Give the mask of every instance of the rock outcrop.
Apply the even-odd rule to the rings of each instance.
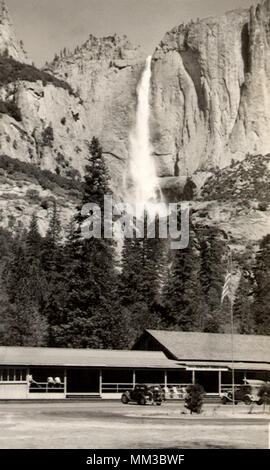
[[[136,102],[136,89],[143,69],[145,65],[146,54],[138,47],[132,46],[125,36],[121,37],[116,35],[102,38],[97,38],[91,35],[81,47],[77,47],[73,53],[64,52],[58,57],[45,70],[55,74],[59,78],[67,81],[79,94],[83,100],[88,121],[87,128],[90,136],[96,135],[101,142],[106,160],[112,176],[113,184],[119,195],[123,190],[123,180],[129,152],[129,134],[135,120]]]
[[[8,55],[12,57],[16,60],[26,63],[28,63],[27,55],[24,49],[22,41],[17,40],[13,24],[11,19],[6,5],[5,0],[0,0],[0,55]]]
[[[177,27],[167,33],[156,50],[153,59],[152,102],[153,111],[152,136],[156,159],[160,175],[167,176],[181,175],[195,171],[227,166],[232,159],[241,160],[247,153],[256,154],[260,153],[264,154],[270,151],[270,112],[269,108],[270,92],[269,84],[270,42],[269,22],[270,18],[270,0],[265,0],[257,7],[253,7],[249,10],[238,10],[230,12],[218,18],[208,18]]]
[[[1,154],[5,154],[24,161],[36,164],[42,168],[51,170],[67,176],[82,173],[88,151],[87,142],[90,138],[87,129],[88,120],[83,106],[80,99],[61,87],[56,87],[51,84],[44,85],[41,81],[16,81],[0,87],[0,100],[5,103],[15,103],[20,112],[19,121],[8,114],[0,114],[0,144]]]

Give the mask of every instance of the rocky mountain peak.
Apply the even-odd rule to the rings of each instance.
[[[117,61],[125,61],[127,64],[132,65],[140,60],[145,59],[146,55],[140,46],[131,44],[126,35],[120,36],[116,34],[100,38],[90,34],[86,41],[80,46],[75,47],[74,51],[70,51],[65,48],[58,54],[56,54],[52,64],[46,64],[46,66],[54,70],[64,67],[67,64],[78,61],[93,61],[93,62],[97,61],[107,63],[111,66]]]
[[[15,32],[14,28],[5,0],[0,0],[0,55],[8,55],[16,60],[21,62],[28,63],[29,61],[25,52],[22,41],[18,41]]]

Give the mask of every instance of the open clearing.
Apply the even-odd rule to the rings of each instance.
[[[183,403],[172,402],[163,404],[162,407],[151,406],[123,405],[119,402],[101,401],[94,402],[36,403],[0,403],[0,410],[1,429],[0,434],[0,449],[124,449],[131,448],[142,449],[146,448],[159,449],[205,449],[209,448],[236,449],[267,449],[269,440],[268,431],[270,419],[270,414],[264,413],[262,407],[256,406],[252,414],[248,414],[249,408],[243,404],[238,404],[233,411],[232,405],[205,404],[203,413],[199,415],[184,414],[185,410]]]

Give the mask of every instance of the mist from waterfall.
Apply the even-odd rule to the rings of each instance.
[[[149,101],[150,97],[151,75],[151,55],[146,59],[146,65],[137,88],[137,94],[138,100],[136,114],[136,120],[135,127],[131,133],[130,138],[130,174],[132,182],[132,186],[133,192],[132,197],[134,204],[144,204],[147,210],[147,204],[158,204],[161,200],[161,193],[160,189],[154,161],[152,154],[152,149],[150,141],[150,130],[149,126],[150,112],[150,106]]]

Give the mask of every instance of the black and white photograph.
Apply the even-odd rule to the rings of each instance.
[[[188,465],[189,451],[264,451],[270,449],[270,0],[0,0],[0,452],[30,451],[27,460],[38,468],[43,458],[30,460],[32,451],[85,451],[84,466],[125,467],[129,465]],[[128,460],[121,452],[134,450]]]

